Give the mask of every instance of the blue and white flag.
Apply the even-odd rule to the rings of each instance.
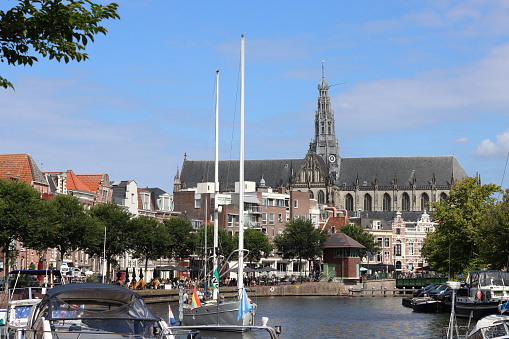
[[[508,310],[509,310],[509,302],[506,302],[502,304],[499,304],[498,309],[499,307],[499,312],[502,313]]]
[[[243,288],[242,296],[240,302],[238,316],[237,322],[238,321],[243,318],[243,316],[251,310],[252,310],[253,306],[251,304],[250,300],[247,295],[245,288]]]
[[[176,324],[176,320],[175,319],[170,305],[168,303],[168,325],[171,326],[175,325]]]

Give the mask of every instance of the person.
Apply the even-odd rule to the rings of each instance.
[[[190,293],[190,291],[186,291],[185,290],[183,297],[183,302],[184,304],[188,304],[189,302],[190,301],[188,292]]]
[[[212,295],[208,287],[207,287],[204,297],[206,300],[210,300],[212,296]]]

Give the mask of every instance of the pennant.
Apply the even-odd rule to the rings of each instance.
[[[504,312],[508,310],[509,310],[509,302],[505,302],[505,303],[498,305],[499,312],[502,314]]]
[[[214,289],[219,289],[219,277],[217,268],[216,268],[213,274],[210,284]]]
[[[247,313],[252,310],[253,307],[250,300],[247,296],[247,294],[245,288],[243,288],[242,296],[240,301],[238,317],[237,321],[238,321],[243,318],[243,316]]]
[[[197,294],[196,287],[194,287],[193,293],[191,299],[191,312],[196,308],[200,307],[200,301]]]
[[[481,300],[482,297],[482,293],[480,289],[478,287],[476,294],[477,299]]]
[[[175,325],[176,323],[176,321],[173,314],[170,304],[168,304],[168,325],[171,326]]]

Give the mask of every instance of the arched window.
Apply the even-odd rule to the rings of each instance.
[[[312,191],[310,190],[307,192],[309,193],[309,197],[310,199],[314,199],[314,195]]]
[[[447,194],[443,192],[443,193],[440,194],[440,201],[447,201]]]
[[[401,201],[402,206],[401,207],[402,211],[410,211],[410,199],[409,195],[405,192],[402,196]]]
[[[364,210],[367,211],[371,211],[372,209],[372,199],[370,195],[368,194],[367,193],[364,197]]]
[[[354,209],[353,198],[351,194],[347,194],[345,197],[345,209],[348,211],[353,211]]]
[[[421,196],[421,210],[424,211],[429,211],[429,206],[427,204],[429,201],[429,196],[425,193],[424,192]]]
[[[401,262],[402,261],[397,261],[395,267],[396,270],[401,270],[401,265],[402,267]]]
[[[320,204],[324,204],[325,202],[325,196],[323,191],[321,190],[319,191],[318,192],[318,203]]]
[[[383,211],[391,211],[391,198],[389,194],[385,193],[383,197]]]
[[[402,251],[400,250],[402,250],[401,245],[401,241],[399,240],[397,240],[394,248],[394,255],[397,256],[401,256]]]

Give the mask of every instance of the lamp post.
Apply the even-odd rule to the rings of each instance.
[[[103,273],[102,277],[102,281],[103,285],[105,283],[106,267],[106,254],[105,256],[106,248],[106,225],[105,227],[104,238],[103,255],[103,265],[102,269]]]

